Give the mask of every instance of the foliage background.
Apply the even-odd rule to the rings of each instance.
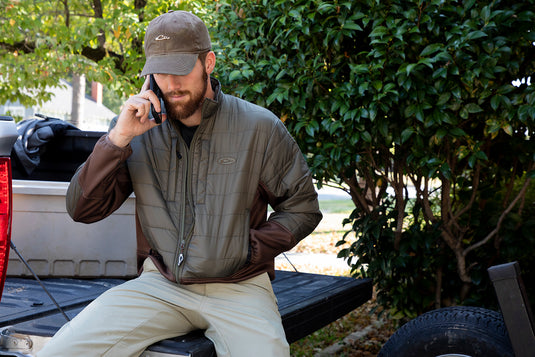
[[[412,317],[431,308],[460,303],[491,306],[496,302],[485,271],[490,265],[519,259],[529,282],[533,276],[533,193],[534,145],[535,93],[528,80],[535,68],[533,1],[473,1],[457,2],[435,1],[294,1],[218,1],[213,33],[220,47],[220,73],[226,87],[243,97],[268,107],[281,116],[306,153],[313,173],[320,183],[339,183],[350,193],[356,208],[347,221],[351,229],[339,243],[351,243],[351,247],[342,249],[339,255],[348,259],[355,274],[373,277],[378,285],[378,301],[396,317]]]
[[[372,276],[378,285],[378,302],[398,318],[411,317],[435,307],[461,303],[492,306],[494,297],[485,274],[489,265],[519,259],[527,282],[535,278],[533,225],[533,194],[535,94],[529,79],[535,70],[534,0],[521,1],[357,0],[291,0],[145,1],[64,0],[60,1],[0,0],[4,13],[0,19],[0,98],[29,105],[49,98],[46,87],[71,73],[84,73],[88,80],[100,81],[122,98],[137,92],[142,80],[137,76],[144,62],[142,45],[145,27],[152,18],[171,9],[189,9],[208,22],[218,58],[217,73],[226,91],[267,107],[280,116],[300,145],[319,184],[338,185],[349,192],[356,208],[347,221],[348,233],[342,238],[340,256],[349,260],[355,274]]]
[[[143,39],[146,26],[151,19],[171,9],[184,9],[190,7],[186,1],[161,1],[127,0],[112,1],[104,0],[64,0],[60,1],[30,0],[0,0],[0,7],[3,11],[0,21],[0,75],[3,79],[0,83],[0,96],[2,102],[19,100],[23,105],[29,106],[46,101],[51,97],[47,87],[57,85],[59,78],[65,78],[74,73],[85,74],[88,81],[96,81],[105,84],[116,97],[123,98],[137,92],[142,83],[138,75],[144,63]]]

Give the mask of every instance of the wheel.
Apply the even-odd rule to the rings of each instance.
[[[379,352],[378,357],[515,357],[501,313],[477,307],[464,307],[458,306],[439,309],[425,313],[404,325],[394,333]]]

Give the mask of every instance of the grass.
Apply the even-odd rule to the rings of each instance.
[[[369,357],[376,356],[382,345],[394,331],[393,324],[389,321],[378,319],[376,313],[371,313],[376,301],[373,299],[341,318],[308,336],[290,345],[292,357],[312,357],[327,348],[333,350],[330,356],[359,357]],[[342,247],[336,247],[336,244],[350,227],[342,225],[343,220],[349,216],[354,207],[352,200],[323,200],[319,202],[324,217],[314,232],[298,244],[290,253],[320,254],[324,257],[331,256],[326,260],[312,258],[308,260],[299,259],[290,263],[285,259],[276,259],[276,269],[283,270],[293,270],[295,265],[298,271],[327,275],[350,276],[350,268],[344,260],[336,258],[337,253]],[[359,332],[364,330],[369,331],[364,337],[358,337]]]
[[[395,330],[392,323],[382,319],[378,319],[376,314],[371,312],[375,302],[372,300],[332,323],[308,336],[290,345],[291,357],[311,357],[318,355],[322,357],[326,356],[353,357],[374,357]],[[364,335],[363,331],[368,331]]]
[[[355,207],[351,200],[347,199],[348,200],[320,200],[319,202],[320,206],[320,210],[325,214],[334,213],[345,213],[348,217]]]

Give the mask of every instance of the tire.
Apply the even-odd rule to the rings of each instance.
[[[425,313],[404,325],[394,333],[379,352],[378,357],[485,357],[515,357],[501,313],[477,307],[448,307]]]

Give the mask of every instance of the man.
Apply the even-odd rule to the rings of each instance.
[[[148,26],[145,37],[146,62],[141,76],[152,76],[161,91],[166,111],[161,126],[149,117],[151,102],[157,112],[164,110],[155,92],[148,89],[148,79],[140,94],[128,99],[109,133],[100,139],[89,158],[72,179],[67,195],[67,208],[74,220],[89,223],[102,219],[118,208],[133,191],[136,196],[136,216],[138,251],[142,258],[141,276],[104,293],[59,331],[37,356],[137,356],[152,343],[200,329],[213,341],[218,356],[242,356],[271,357],[290,356],[270,279],[274,277],[274,258],[282,252],[290,249],[313,230],[321,219],[316,194],[303,156],[280,120],[267,110],[234,97],[223,94],[218,81],[210,77],[216,63],[207,28],[199,18],[187,12],[175,11],[156,18]],[[267,218],[268,203],[275,211]]]

